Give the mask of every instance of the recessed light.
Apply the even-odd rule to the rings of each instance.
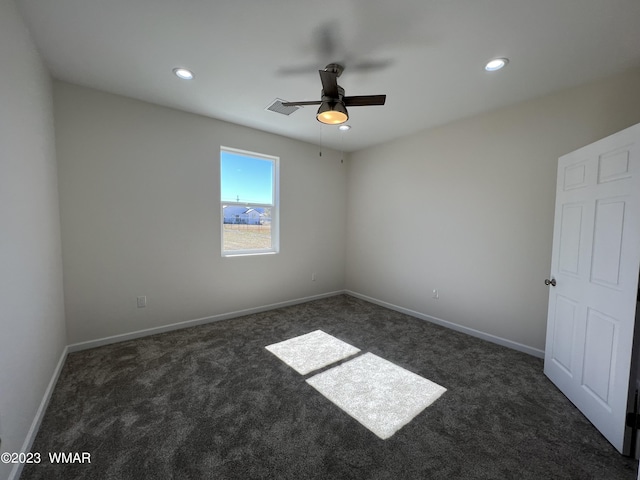
[[[509,61],[507,58],[497,58],[488,62],[485,67],[485,70],[491,72],[496,71],[501,69],[507,65]]]
[[[173,73],[178,77],[185,80],[190,80],[194,78],[194,73],[189,70],[185,68],[173,68]]]
[[[339,130],[343,131],[347,131],[351,129],[351,126],[349,125],[345,125],[343,124],[338,127]]]

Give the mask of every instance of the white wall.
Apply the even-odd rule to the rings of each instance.
[[[339,153],[326,150],[320,158],[318,147],[259,131],[65,83],[54,82],[54,98],[62,225],[65,301],[70,344],[332,292],[344,288],[346,201],[346,168]],[[219,150],[222,145],[280,157],[280,254],[274,255],[226,258],[220,257]],[[136,296],[147,295],[149,307],[136,309]],[[318,273],[316,282],[311,281],[312,272]]]
[[[12,0],[0,0],[0,337],[0,436],[2,440],[0,451],[21,451],[27,434],[65,345],[65,334],[62,283],[62,269],[51,82]],[[13,465],[0,463],[0,478],[7,478]]]
[[[559,156],[640,121],[640,69],[592,85],[576,88],[416,134],[353,154],[349,162],[346,289],[404,308],[538,349],[544,349],[548,292],[543,282],[550,268],[557,160]],[[431,299],[431,291],[439,288],[440,299]]]

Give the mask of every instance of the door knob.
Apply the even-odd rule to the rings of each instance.
[[[550,285],[554,287],[555,287],[557,283],[556,282],[555,278],[550,279],[552,280],[547,279],[546,278],[544,282],[546,286]]]

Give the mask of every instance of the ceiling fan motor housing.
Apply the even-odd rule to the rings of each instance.
[[[321,97],[323,102],[327,102],[334,103],[338,102],[343,103],[343,98],[345,93],[344,89],[340,86],[338,84],[337,88],[338,94],[338,98],[335,98],[325,95],[324,90],[321,90]]]

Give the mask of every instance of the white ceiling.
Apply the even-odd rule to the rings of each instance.
[[[50,71],[55,78],[343,150],[352,151],[450,121],[602,78],[640,65],[640,0],[629,0],[241,0],[16,0]],[[321,85],[317,70],[332,62],[344,62],[346,68],[339,81],[349,95],[387,94],[386,106],[349,108],[351,131],[342,134],[336,127],[321,126],[315,119],[316,107],[305,107],[288,116],[264,110],[276,97],[287,101],[320,99]],[[492,57],[509,57],[510,63],[502,72],[486,73],[482,67]],[[193,69],[197,78],[187,83],[171,74],[177,65]],[[356,65],[368,61],[387,67],[358,71]]]

